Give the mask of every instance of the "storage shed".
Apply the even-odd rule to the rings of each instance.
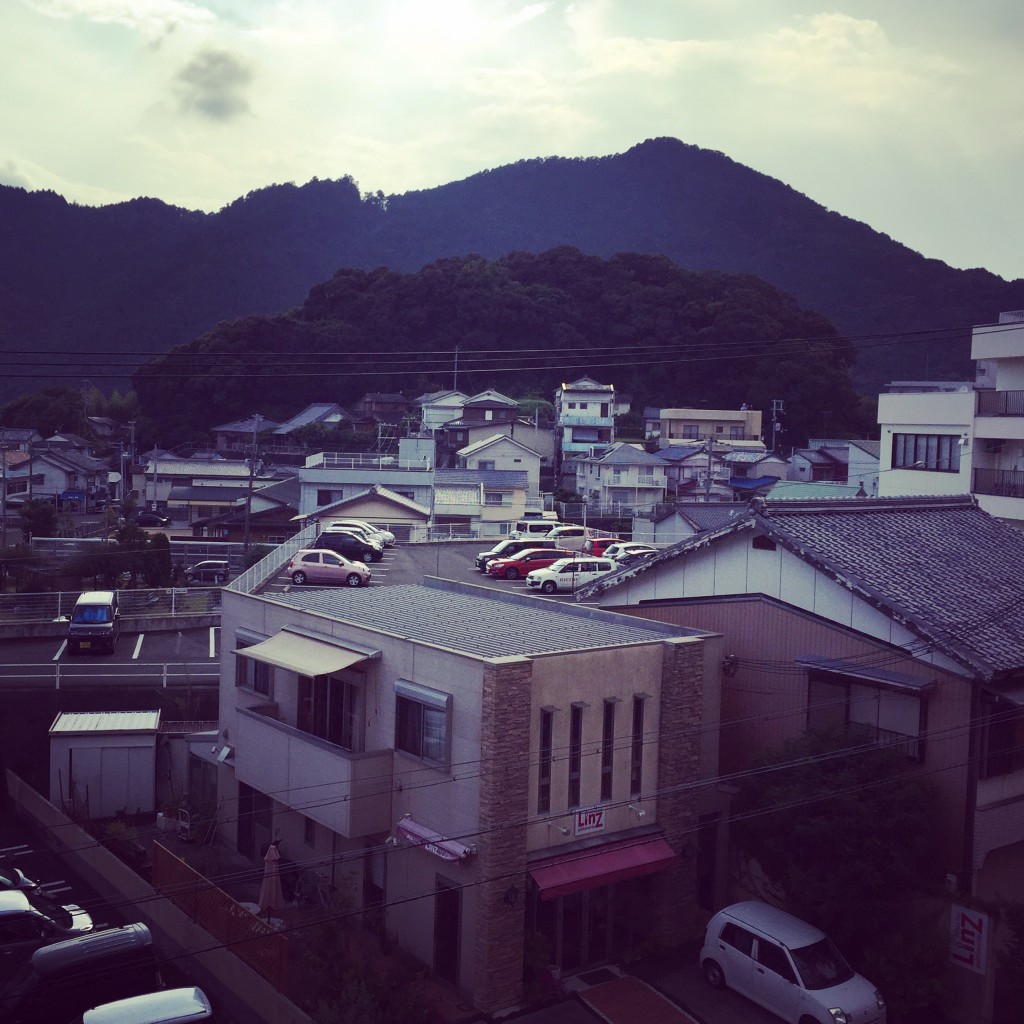
[[[50,729],[50,801],[73,817],[93,819],[155,812],[157,734],[160,726],[160,711],[126,711],[122,712],[64,712],[58,715]]]

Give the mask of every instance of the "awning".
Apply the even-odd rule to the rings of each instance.
[[[456,840],[445,839],[442,835],[406,816],[397,823],[396,830],[400,836],[416,845],[421,846],[428,852],[446,861],[459,862],[476,852],[475,847],[466,845]]]
[[[267,664],[307,676],[329,675],[374,657],[376,652],[354,649],[338,644],[283,630],[261,643],[237,649],[233,653]]]
[[[654,873],[675,865],[681,860],[664,839],[656,836],[645,836],[610,843],[545,860],[530,867],[530,873],[540,890],[541,899],[547,900],[589,889]]]
[[[852,659],[831,659],[813,655],[802,655],[793,659],[797,664],[821,672],[861,680],[883,688],[911,693],[922,693],[932,690],[936,685],[935,678],[920,678],[874,666],[869,663],[858,662]]]

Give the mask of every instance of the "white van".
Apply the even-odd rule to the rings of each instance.
[[[534,570],[528,573],[526,579],[527,586],[533,589],[538,589],[547,594],[558,592],[573,592],[617,568],[614,562],[609,559],[582,556],[577,558],[565,558],[557,561],[547,568]]]
[[[120,613],[116,591],[89,591],[81,594],[76,603],[69,626],[67,647],[69,654],[77,654],[84,650],[106,650],[110,653],[114,653],[120,630]]]
[[[867,980],[852,970],[827,935],[815,927],[762,901],[753,900],[732,905],[718,912],[709,922],[698,962],[706,982],[717,988],[731,988],[791,1024],[804,1024],[811,1021],[821,1024],[886,1024],[886,1005],[879,991]]]
[[[537,539],[545,537],[555,527],[562,525],[556,520],[526,517],[516,522],[513,530],[509,532],[508,539],[516,540],[521,539]]]

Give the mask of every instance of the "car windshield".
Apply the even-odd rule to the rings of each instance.
[[[854,974],[842,955],[832,942],[826,937],[811,945],[798,949],[790,950],[805,988],[815,990],[830,988],[848,981]]]
[[[110,621],[110,607],[102,605],[88,605],[82,607],[76,608],[73,615],[73,621],[77,623],[106,623]]]

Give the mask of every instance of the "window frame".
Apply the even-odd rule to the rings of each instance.
[[[263,696],[270,700],[274,700],[274,677],[273,666],[240,653],[235,655],[236,660],[235,671],[235,686]],[[241,650],[248,647],[255,646],[267,640],[269,636],[245,629],[237,629],[234,636],[236,650]]]
[[[916,471],[960,473],[961,434],[925,434],[894,432],[892,440],[891,463],[890,469],[903,469]]]
[[[613,798],[614,780],[614,762],[615,740],[616,709],[619,702],[618,698],[606,698],[603,703],[602,726],[601,771],[601,801],[609,801]]]
[[[537,799],[537,813],[549,813],[551,808],[554,722],[554,708],[541,708],[538,731],[539,741]]]
[[[583,712],[586,705],[580,702],[576,702],[571,705],[570,715],[567,791],[567,808],[572,809],[580,808],[582,801],[582,763],[583,741]]]
[[[404,755],[434,766],[447,768],[451,762],[452,717],[453,698],[451,694],[409,680],[399,679],[394,682],[395,706],[394,749]],[[443,732],[440,736],[440,744],[435,740],[431,741],[427,732],[431,722],[436,726],[439,716],[443,716]],[[413,734],[414,729],[416,734],[415,742],[408,742]]]
[[[644,740],[644,724],[647,696],[642,694],[633,694],[630,766],[630,796],[634,798],[640,796],[642,791]]]

